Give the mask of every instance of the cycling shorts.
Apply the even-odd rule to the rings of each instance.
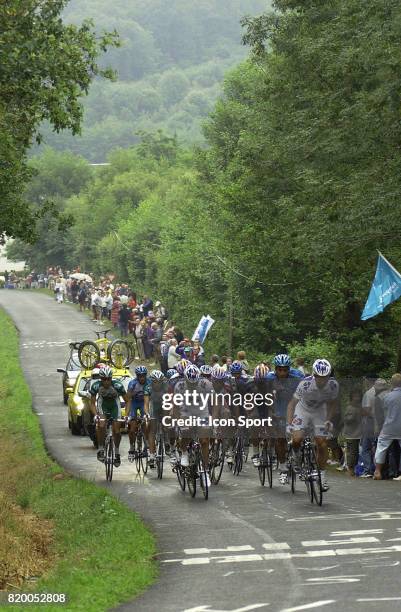
[[[143,418],[145,413],[144,410],[144,406],[143,404],[141,405],[131,406],[131,410],[129,416],[129,420],[134,420],[138,418]]]
[[[329,433],[325,427],[325,423],[327,420],[327,410],[325,405],[315,410],[311,411],[305,410],[299,402],[295,408],[294,418],[291,425],[294,431],[311,431],[316,437],[328,437]]]

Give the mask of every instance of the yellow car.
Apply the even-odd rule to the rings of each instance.
[[[66,388],[66,393],[68,396],[67,404],[68,416],[68,425],[72,435],[84,435],[89,434],[88,429],[88,425],[91,421],[89,405],[90,399],[80,396],[83,392],[88,390],[89,384],[92,379],[92,370],[82,370],[79,374],[73,388]],[[126,390],[130,381],[133,377],[128,369],[119,369],[113,368],[113,379],[121,380]],[[122,416],[125,416],[125,402],[121,399]]]

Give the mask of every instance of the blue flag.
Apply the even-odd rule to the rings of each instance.
[[[380,252],[379,254],[375,277],[366,303],[360,319],[365,320],[375,316],[383,311],[389,304],[398,299],[401,295],[401,275]]]

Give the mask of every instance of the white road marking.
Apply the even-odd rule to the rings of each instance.
[[[253,546],[249,545],[241,545],[237,546],[229,546],[225,548],[211,549],[206,548],[202,548],[184,549],[183,553],[190,555],[209,554],[215,552],[239,552],[244,551],[255,550]]]
[[[235,609],[229,610],[231,611],[223,610],[211,609],[209,605],[197,606],[190,609],[186,609],[182,612],[246,612],[270,605],[269,603],[262,603],[260,604],[253,604],[243,607]]]
[[[286,549],[290,549],[290,546],[287,544],[289,543],[266,543],[262,544],[262,547],[267,550],[275,550]]]
[[[396,541],[401,541],[401,537],[397,537],[399,538],[394,538],[388,539],[385,541],[389,542]]]
[[[367,575],[363,574],[361,575],[339,576],[332,576],[315,578],[311,578],[307,579],[307,584],[342,584],[355,582],[359,582],[361,577],[365,577]]]
[[[312,546],[326,546],[339,545],[361,543],[369,543],[380,542],[376,537],[368,537],[356,538],[350,537],[352,538],[341,540],[323,540],[303,541],[301,545],[305,547]]]
[[[320,601],[319,601],[294,607],[284,609],[279,612],[297,612],[303,610],[307,610],[320,607],[321,606],[329,605],[333,603],[337,600],[322,600]]]
[[[218,563],[225,563],[246,562],[259,561],[263,560],[263,555],[253,554],[251,555],[238,555],[223,557],[224,558],[216,557],[212,557],[212,561],[213,560],[215,559]]]
[[[348,519],[349,518],[354,519],[358,518],[365,521],[378,520],[401,520],[401,511],[381,511],[377,512],[362,513],[342,514],[325,514],[319,515],[313,514],[313,516],[299,517],[287,519],[287,522],[318,521],[328,521]]]
[[[313,568],[297,567],[297,570],[312,571],[327,571],[341,566],[339,564],[335,564],[335,565]]]
[[[269,561],[285,560],[303,558],[330,557],[338,556],[340,557],[356,555],[373,555],[387,553],[401,553],[401,546],[394,545],[389,547],[365,548],[360,547],[356,548],[319,550],[309,550],[303,553],[279,552],[275,552],[263,554],[235,555],[230,555],[206,557],[199,557],[162,560],[163,563],[180,563],[183,565],[196,565],[209,564],[213,561],[217,563],[235,563],[246,562]]]
[[[361,598],[355,600],[358,602],[369,602],[388,601],[401,601],[401,597],[385,597],[381,598]]]
[[[384,529],[368,529],[364,530],[344,531],[339,531],[331,532],[330,536],[332,537],[347,536],[352,536],[368,534],[382,534],[384,533]]]

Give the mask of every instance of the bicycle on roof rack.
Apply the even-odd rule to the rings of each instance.
[[[97,341],[87,340],[80,343],[73,343],[78,345],[77,349],[79,362],[86,369],[92,369],[101,361],[106,363],[110,363],[114,367],[119,369],[127,367],[134,360],[134,353],[132,348],[126,340],[118,339],[110,340],[106,337],[112,330],[108,329],[95,332],[97,336]]]

